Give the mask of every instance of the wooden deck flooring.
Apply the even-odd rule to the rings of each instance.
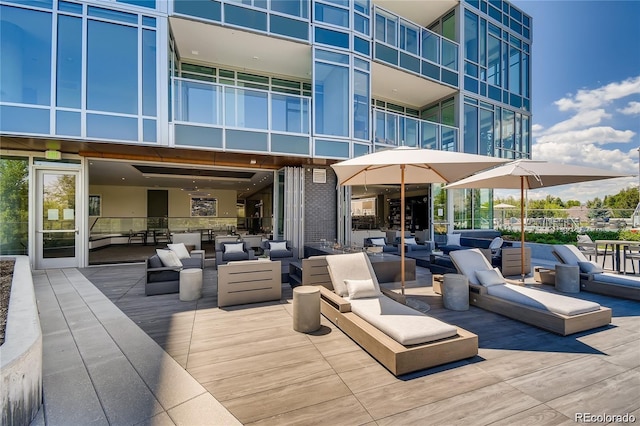
[[[352,425],[368,424],[473,425],[574,424],[575,413],[612,414],[632,414],[640,420],[640,303],[581,292],[578,297],[596,301],[613,309],[613,321],[610,326],[564,337],[473,307],[462,313],[442,308],[440,296],[431,292],[429,271],[418,267],[418,280],[409,286],[406,293],[431,305],[430,315],[472,331],[479,336],[479,355],[474,358],[396,378],[323,317],[321,330],[311,334],[298,333],[292,330],[292,290],[283,284],[283,299],[279,302],[255,304],[219,309],[216,304],[216,272],[212,266],[205,269],[204,297],[196,302],[180,302],[177,294],[144,297],[144,266],[138,265],[84,268],[80,271],[176,360],[242,423],[255,425],[310,424]]]

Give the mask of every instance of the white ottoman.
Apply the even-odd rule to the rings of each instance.
[[[464,275],[458,274],[444,274],[441,289],[443,300],[443,304],[446,309],[458,311],[464,311],[469,309],[469,293],[468,280]]]
[[[555,281],[555,287],[557,291],[568,293],[579,293],[580,289],[580,268],[576,265],[557,264],[555,267],[556,274]]]
[[[202,269],[198,268],[191,268],[189,269],[184,269],[180,271],[179,286],[180,287],[179,294],[179,299],[182,301],[191,301],[196,300],[202,297],[202,284],[203,286],[202,278],[203,276]]]
[[[320,328],[320,290],[315,286],[304,286],[298,286],[293,289],[293,327],[295,331],[307,333],[315,331]]]

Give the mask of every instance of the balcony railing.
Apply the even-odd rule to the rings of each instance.
[[[374,108],[374,139],[376,144],[381,144],[395,146],[408,146],[442,150],[448,150],[453,151],[457,150],[458,132],[458,128],[428,121],[401,115]]]
[[[173,77],[174,96],[173,111],[174,122],[220,127],[257,130],[298,135],[310,135],[310,98],[308,97],[242,87],[219,84]]]
[[[451,70],[458,72],[458,56],[459,44],[419,25],[411,22],[389,11],[376,7],[375,12],[376,17],[374,25],[375,42],[383,44],[388,47],[399,50],[395,54],[402,53],[411,55],[407,58],[423,59]],[[381,55],[377,54],[376,58],[391,62],[404,68],[403,61],[408,65],[414,62],[410,59],[396,58],[385,58],[385,55],[394,55],[389,51]],[[409,69],[415,72],[421,72],[415,69]]]

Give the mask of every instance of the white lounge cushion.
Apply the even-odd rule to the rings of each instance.
[[[350,300],[352,312],[380,330],[399,343],[406,346],[434,341],[454,336],[458,333],[456,327],[424,314],[380,294],[380,297]]]
[[[607,283],[633,287],[640,288],[640,277],[634,276],[627,276],[611,273],[601,273],[599,274],[593,274],[593,280],[595,281]]]
[[[501,286],[494,286],[488,287],[487,291],[489,295],[505,300],[563,315],[571,316],[599,310],[601,306],[596,303],[576,298],[560,295],[526,287],[510,284],[506,284]]]
[[[190,258],[190,255],[184,243],[175,243],[173,244],[169,244],[167,245],[171,251],[172,251],[177,255],[179,259],[183,259]]]
[[[371,238],[370,240],[372,245],[377,246],[385,246],[385,242],[384,238]]]
[[[490,287],[496,285],[502,285],[506,283],[506,282],[501,272],[498,268],[494,268],[487,271],[476,271],[476,276],[481,285],[485,287]]]
[[[172,250],[166,249],[156,249],[156,252],[162,263],[165,267],[169,267],[182,268],[183,266],[180,260],[176,254]]]
[[[374,285],[373,280],[369,278],[364,280],[349,280],[351,279],[344,280],[348,290],[348,296],[350,300],[371,297],[376,297],[381,294],[380,290]]]
[[[415,237],[405,237],[405,244],[410,245],[417,245],[417,243]]]
[[[602,273],[604,272],[601,266],[596,264],[593,262],[589,261],[585,262],[579,261],[578,264],[582,273],[592,274],[593,273],[597,274]]]
[[[270,250],[273,251],[285,251],[287,250],[286,241],[282,241],[284,242],[269,242]]]
[[[568,265],[572,265],[577,266],[579,262],[587,262],[589,261],[584,255],[576,246],[569,244],[565,245],[554,245],[553,249],[557,254],[560,258],[562,262]]]
[[[461,234],[447,234],[447,239],[446,246],[455,245],[459,246],[460,244],[460,242]]]
[[[236,243],[225,243],[224,246],[224,252],[225,254],[232,253],[240,253],[244,252],[244,244],[243,242],[240,242]]]
[[[380,291],[379,283],[368,258],[366,254],[362,252],[357,253],[341,254],[326,256],[327,268],[329,272],[335,293],[343,297],[348,296],[348,288],[344,281],[350,279],[357,280],[362,280],[371,279],[378,292]]]
[[[489,271],[493,269],[492,265],[488,261],[479,249],[469,249],[465,250],[459,250],[450,252],[449,255],[451,259],[460,273],[468,278],[470,284],[481,285],[476,274],[477,271]]]

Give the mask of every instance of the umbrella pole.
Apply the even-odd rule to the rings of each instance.
[[[521,204],[520,208],[521,220],[521,275],[523,284],[525,280],[525,250],[524,245],[525,241],[524,232],[524,176],[520,176],[521,183]]]
[[[405,166],[403,163],[401,166],[401,236],[399,249],[401,254],[401,294],[404,295],[405,293],[405,249],[404,245],[405,241]]]

